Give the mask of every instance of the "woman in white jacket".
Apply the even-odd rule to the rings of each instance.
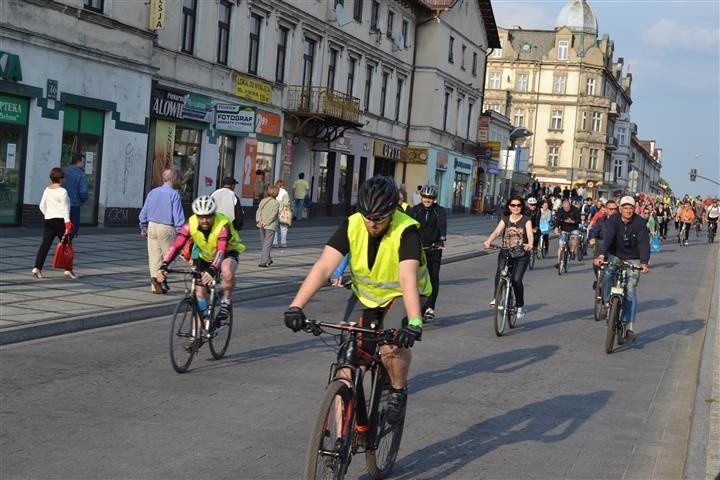
[[[55,238],[61,239],[72,230],[73,225],[70,221],[70,201],[67,191],[62,186],[65,177],[62,169],[56,167],[51,170],[50,175],[51,183],[44,191],[39,207],[44,216],[43,240],[38,250],[32,274],[33,278],[43,278],[42,269],[51,246]],[[77,278],[72,270],[67,270],[63,273],[66,279]]]

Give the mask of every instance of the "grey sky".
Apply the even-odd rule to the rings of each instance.
[[[700,179],[695,184],[689,181],[688,171],[693,167],[698,169],[698,174],[720,182],[720,1],[630,1],[588,0],[598,20],[598,36],[608,34],[615,44],[615,58],[624,57],[625,71],[633,74],[631,118],[638,126],[638,137],[642,140],[655,140],[663,150],[663,165],[661,173],[678,195],[683,193],[720,196],[720,187]],[[567,1],[535,1],[493,0],[492,5],[498,26],[509,28],[516,26],[531,29],[554,29],[556,17]]]

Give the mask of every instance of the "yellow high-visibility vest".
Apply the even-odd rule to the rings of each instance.
[[[238,233],[233,226],[230,218],[223,214],[216,212],[214,222],[209,234],[206,238],[204,233],[198,229],[199,222],[196,215],[192,215],[189,219],[188,223],[189,227],[189,232],[194,242],[198,246],[200,258],[208,262],[212,262],[217,252],[217,245],[220,232],[224,226],[227,226],[230,232],[230,238],[228,242],[227,251],[236,251],[240,253],[244,252],[246,247],[242,244]]]

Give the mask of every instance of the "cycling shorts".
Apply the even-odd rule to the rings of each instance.
[[[198,259],[194,260],[197,270],[202,271],[206,271],[212,264],[212,262],[208,262],[201,258],[196,258]],[[231,258],[238,262],[239,254],[237,251],[230,251],[225,253],[224,259]]]
[[[579,239],[581,232],[580,234],[580,230],[576,229],[569,232],[565,231],[561,231],[560,234],[559,241],[561,246],[566,245],[568,242],[571,235],[576,235]]]

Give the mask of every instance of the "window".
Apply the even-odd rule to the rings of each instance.
[[[90,10],[95,11],[99,13],[103,13],[103,6],[104,0],[84,0],[84,8]]]
[[[344,0],[334,0],[334,7],[337,7],[338,4],[344,7]]]
[[[279,27],[279,35],[277,48],[276,69],[276,81],[283,83],[285,80],[285,71],[287,47],[287,43],[289,31],[289,29],[285,27]]]
[[[625,145],[626,128],[624,127],[618,127],[617,132],[618,144],[621,145]]]
[[[182,32],[182,38],[181,51],[185,53],[192,54],[193,52],[195,31],[196,9],[196,0],[183,0],[183,6],[182,13],[183,17]]]
[[[615,162],[614,163],[614,177],[615,179],[623,177],[622,176],[623,166],[623,162],[621,158],[616,158]]]
[[[371,20],[370,25],[371,31],[379,31],[379,11],[380,5],[377,0],[373,0],[371,10]]]
[[[520,92],[527,92],[528,90],[528,74],[526,73],[520,73],[517,75],[516,82],[516,90]]]
[[[600,112],[593,112],[592,115],[592,131],[595,132],[601,132],[602,125],[601,120],[602,120],[602,116]]]
[[[498,49],[493,49],[492,54],[492,58],[502,58],[502,48],[496,48]]]
[[[446,130],[447,126],[447,121],[449,105],[450,97],[452,92],[450,91],[445,91],[444,101],[443,116],[443,130]]]
[[[357,62],[357,58],[349,57],[348,72],[347,85],[346,94],[349,96],[353,96],[354,88],[354,82]]]
[[[473,102],[469,102],[468,105],[467,121],[466,128],[466,138],[470,140],[470,131],[474,106]]]
[[[486,111],[489,110],[495,111],[499,113],[501,112],[500,108],[500,104],[494,103],[488,103],[487,105],[486,103],[485,109]]]
[[[312,87],[312,78],[314,67],[315,41],[307,37],[304,38],[303,53],[303,62],[302,85],[305,87]]]
[[[489,88],[492,89],[500,89],[501,87],[501,73],[496,71],[497,72],[491,72],[490,75]]]
[[[568,50],[569,42],[566,40],[558,41],[557,59],[563,61],[568,59]]]
[[[387,26],[386,35],[388,38],[392,38],[393,33],[394,19],[395,14],[392,10],[388,10],[387,19]]]
[[[250,21],[249,50],[249,56],[248,71],[250,74],[257,75],[258,71],[259,45],[262,21],[262,17],[252,13]]]
[[[372,77],[374,70],[374,66],[368,64],[366,67],[366,74],[364,95],[364,99],[365,111],[368,112],[370,111],[371,87],[372,87]]]
[[[460,125],[460,116],[464,97],[460,96],[459,96],[456,103],[457,103],[456,113],[456,117],[455,136],[456,134],[457,136]]]
[[[595,91],[595,79],[593,78],[588,78],[586,82],[586,94],[589,95],[594,95]]]
[[[564,76],[555,76],[554,78],[553,89],[553,93],[558,94],[564,94],[566,91],[566,83],[567,77],[563,75]]]
[[[525,113],[524,109],[518,108],[516,108],[514,112],[513,123],[515,127],[524,127],[525,119]]]
[[[363,4],[363,0],[354,0],[353,17],[354,20],[358,22],[362,22]]]
[[[227,65],[228,59],[230,25],[232,6],[227,0],[221,0],[219,5],[218,20],[218,38],[217,61],[219,64]]]
[[[589,159],[588,168],[591,170],[597,170],[598,168],[598,154],[599,150],[592,147],[589,151]]]
[[[454,63],[454,42],[455,40],[453,36],[449,36],[449,42],[448,61],[450,64]]]
[[[461,48],[461,69],[464,70],[465,70],[465,63],[466,45],[462,45]]]
[[[328,67],[328,71],[327,86],[329,90],[334,90],[335,84],[335,75],[337,66],[337,62],[339,53],[338,50],[330,48],[330,55]]]
[[[583,131],[587,131],[588,127],[587,126],[587,112],[583,111],[585,112],[582,112],[581,129]]]
[[[382,73],[381,96],[380,115],[383,116],[385,115],[385,111],[387,95],[387,91],[389,76],[389,72],[384,72]]]
[[[551,117],[551,129],[557,130],[561,130],[562,128],[563,112],[562,110],[552,110]]]
[[[472,74],[473,76],[477,76],[477,61],[478,55],[477,57],[477,52],[473,52],[472,69]]]
[[[402,36],[403,48],[407,48],[408,46],[408,38],[409,24],[408,20],[403,19],[402,24],[402,31],[401,29]]]
[[[559,146],[555,145],[549,147],[548,156],[548,166],[552,167],[556,167],[558,166],[559,156]]]
[[[398,78],[397,85],[395,103],[395,121],[400,121],[400,112],[402,96],[402,91],[404,83],[404,78]]]

